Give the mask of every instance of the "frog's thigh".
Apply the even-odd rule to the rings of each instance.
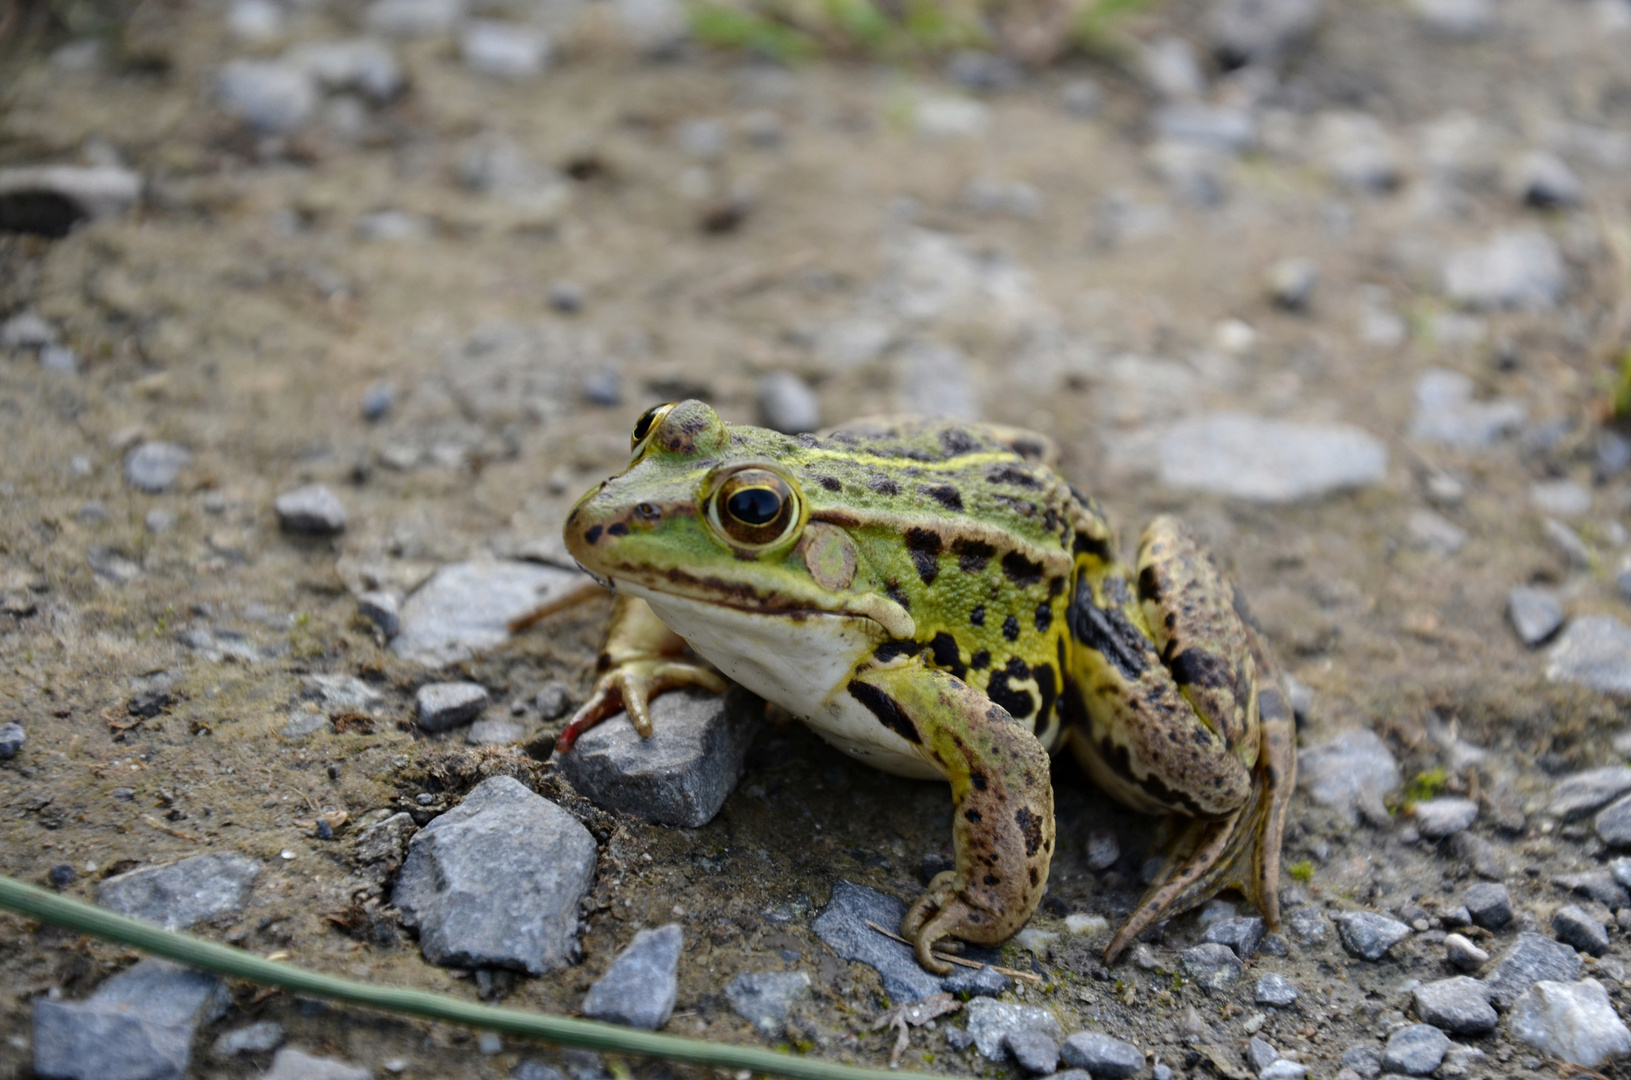
[[[921,754],[950,781],[954,803],[954,842],[957,870],[939,875],[903,923],[903,933],[918,940],[920,960],[933,940],[949,935],[980,944],[998,944],[1023,926],[1035,909],[1045,889],[1054,843],[1053,802],[1048,755],[1031,731],[981,693],[955,677],[915,662],[859,671],[849,691],[903,737],[919,746]]]

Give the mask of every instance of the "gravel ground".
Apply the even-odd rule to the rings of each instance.
[[[1529,1076],[1569,1059],[1612,1076],[1624,1054],[1631,835],[1630,625],[1631,437],[1608,423],[1615,357],[1631,343],[1631,5],[1624,0],[1275,4],[1231,25],[1232,3],[1177,2],[1131,18],[1117,58],[1028,69],[983,53],[905,67],[830,60],[786,68],[688,44],[665,3],[532,4],[236,2],[144,4],[118,36],[11,55],[0,74],[0,516],[0,869],[86,899],[341,975],[881,1064],[906,1033],[905,1066],[991,1076],[1085,1068],[1095,1076]],[[1071,762],[1056,765],[1060,846],[1043,909],[996,960],[1037,979],[944,983],[906,967],[856,921],[911,899],[950,853],[944,787],[878,777],[750,700],[687,704],[672,753],[709,756],[666,820],[719,811],[696,829],[621,810],[547,765],[550,741],[590,685],[604,599],[511,637],[505,620],[575,584],[557,532],[572,499],[625,461],[630,424],[651,402],[705,396],[729,419],[797,429],[881,410],[931,411],[1026,425],[1059,440],[1065,471],[1131,533],[1157,512],[1183,513],[1231,566],[1296,684],[1304,778],[1287,833],[1286,923],[1268,932],[1228,898],[1169,923],[1107,971],[1097,954],[1136,896],[1159,830],[1097,796]],[[0,915],[0,1075],[117,1075],[59,1035],[141,1002],[152,1075],[624,1077],[626,1065],[132,965],[129,953]],[[138,1055],[129,1032],[97,1043],[127,1065]],[[538,832],[538,844],[504,849],[507,820]],[[549,925],[513,930],[547,893]],[[610,736],[592,775],[620,768]],[[634,1061],[637,1076],[692,1073]]]

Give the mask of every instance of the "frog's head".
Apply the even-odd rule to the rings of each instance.
[[[821,520],[794,472],[802,446],[797,440],[766,429],[727,426],[706,403],[692,400],[654,407],[641,416],[632,431],[632,461],[626,470],[580,498],[563,527],[566,546],[580,565],[603,582],[758,614],[789,615],[811,611],[869,617],[893,637],[911,637],[913,620],[900,604],[868,587],[870,578],[855,540],[840,526]]]

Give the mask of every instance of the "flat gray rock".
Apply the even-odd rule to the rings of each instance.
[[[760,378],[757,389],[759,415],[762,423],[771,429],[791,434],[815,431],[821,427],[819,400],[806,382],[791,372],[772,372]]]
[[[274,60],[235,59],[223,65],[216,75],[214,87],[216,104],[224,112],[250,129],[268,133],[284,133],[298,128],[312,116],[319,102],[317,82],[308,71],[296,65]]]
[[[0,759],[7,759],[15,757],[20,751],[26,740],[26,731],[21,725],[13,721],[8,721],[0,725]]]
[[[1591,769],[1572,774],[1558,781],[1554,787],[1546,812],[1566,820],[1571,820],[1597,810],[1631,791],[1631,768],[1623,765],[1611,765]]]
[[[1572,982],[1579,979],[1584,964],[1577,952],[1567,945],[1525,931],[1496,961],[1483,980],[1486,993],[1491,1003],[1499,1010],[1505,1011],[1511,1007],[1518,997],[1539,981]]]
[[[1104,1034],[1092,1032],[1079,1032],[1067,1038],[1061,1048],[1061,1057],[1068,1065],[1088,1071],[1094,1078],[1123,1078],[1135,1075],[1145,1067],[1145,1054],[1133,1044]]]
[[[232,854],[202,854],[165,865],[137,869],[105,879],[97,885],[97,904],[113,911],[175,930],[184,930],[198,922],[242,910],[262,865],[255,860]]]
[[[1604,988],[1596,979],[1587,979],[1577,982],[1538,981],[1513,1004],[1510,1025],[1513,1037],[1555,1058],[1594,1069],[1603,1067],[1614,1059],[1631,1055],[1631,1032],[1620,1019]]]
[[[993,1062],[1002,1062],[1007,1057],[1009,1037],[1018,1033],[1033,1033],[1049,1039],[1056,1045],[1064,1040],[1064,1032],[1058,1020],[1046,1009],[1036,1006],[997,1001],[987,996],[971,1000],[965,1007],[967,1028],[982,1056]]]
[[[182,469],[190,463],[192,454],[184,448],[168,442],[154,441],[143,443],[130,451],[125,458],[124,471],[127,483],[141,492],[156,494],[170,490],[175,484]]]
[[[577,950],[578,904],[591,886],[599,852],[592,836],[575,818],[510,777],[494,777],[475,787],[458,806],[430,822],[413,836],[392,897],[406,924],[418,930],[422,949],[429,962],[452,967],[499,967],[540,974],[567,964]]]
[[[314,1056],[292,1047],[284,1047],[274,1058],[270,1069],[261,1080],[373,1080],[373,1074],[370,1070],[335,1059]]]
[[[1518,228],[1502,232],[1484,244],[1454,252],[1445,262],[1443,272],[1444,291],[1451,300],[1466,307],[1482,309],[1516,308],[1530,310],[1549,310],[1560,301],[1567,281],[1566,268],[1557,246],[1544,232],[1534,228]]]
[[[1483,984],[1467,975],[1424,983],[1415,989],[1414,995],[1417,1013],[1424,1022],[1451,1034],[1476,1035],[1493,1031],[1498,1021],[1497,1015],[1487,998]]]
[[[1479,811],[1478,803],[1470,799],[1458,797],[1440,797],[1420,802],[1415,805],[1414,821],[1420,834],[1430,839],[1441,839],[1463,831],[1471,826],[1476,819]]]
[[[1377,483],[1385,477],[1388,457],[1385,446],[1363,430],[1344,424],[1311,425],[1230,412],[1221,412],[1180,421],[1167,430],[1159,442],[1160,480],[1169,487],[1224,495],[1262,503],[1290,503]]]
[[[141,197],[142,181],[136,172],[117,166],[29,165],[0,168],[0,209],[10,228],[53,236],[63,235],[73,225],[83,220],[94,220],[116,216],[133,208]],[[49,217],[43,212],[45,206],[51,206]]]
[[[390,646],[401,657],[435,668],[469,659],[476,651],[500,644],[509,638],[508,623],[587,581],[583,574],[573,571],[509,560],[490,560],[444,565],[402,604],[400,632]]]
[[[1509,891],[1505,885],[1497,882],[1472,884],[1463,895],[1463,903],[1473,924],[1486,929],[1497,930],[1505,926],[1513,918],[1513,909]]]
[[[1380,738],[1370,730],[1356,729],[1341,734],[1326,743],[1300,750],[1299,757],[1298,783],[1319,803],[1344,813],[1355,823],[1361,814],[1373,824],[1391,821],[1382,797],[1400,786],[1402,778],[1395,759]]]
[[[1623,797],[1598,813],[1593,825],[1599,838],[1610,847],[1621,849],[1631,847],[1631,797]]]
[[[422,729],[434,732],[447,730],[474,719],[486,708],[490,700],[488,692],[481,684],[463,681],[430,683],[421,686],[416,694],[417,722]]]
[[[1312,906],[1298,907],[1286,916],[1287,930],[1298,943],[1306,946],[1319,944],[1326,939],[1329,922],[1318,909]]]
[[[1450,1040],[1443,1032],[1428,1024],[1414,1024],[1399,1029],[1390,1036],[1383,1051],[1382,1062],[1384,1070],[1409,1076],[1424,1076],[1438,1068],[1450,1046]]]
[[[1411,935],[1411,927],[1395,919],[1375,913],[1360,911],[1336,915],[1339,936],[1345,949],[1352,955],[1364,960],[1375,961],[1386,955],[1388,951]]]
[[[657,928],[639,931],[603,976],[592,985],[582,1004],[582,1014],[588,1018],[657,1031],[666,1024],[674,1009],[677,992],[677,963],[683,944],[683,929],[678,923],[671,923]]]
[[[576,790],[598,805],[632,814],[651,823],[697,828],[713,819],[738,782],[763,707],[750,694],[735,689],[722,695],[700,690],[681,690],[663,694],[651,701],[653,736],[643,740],[622,712],[582,735],[570,751],[556,758],[558,768]]]
[[[211,1056],[219,1060],[231,1060],[242,1054],[268,1053],[280,1047],[286,1039],[286,1033],[282,1025],[274,1021],[260,1021],[224,1032],[216,1038],[211,1048]]]
[[[1272,63],[1297,47],[1317,27],[1322,9],[1322,0],[1222,0],[1208,7],[1203,27],[1207,43],[1222,61],[1231,68],[1252,63]]]
[[[763,971],[742,973],[726,986],[726,996],[733,1010],[766,1037],[776,1037],[783,1032],[788,1014],[795,1003],[808,996],[811,980],[806,972]]]
[[[1577,905],[1567,905],[1554,912],[1551,922],[1552,928],[1558,939],[1579,951],[1595,957],[1601,957],[1607,952],[1610,944],[1606,929],[1602,923]]]
[[[1267,973],[1260,977],[1254,987],[1254,1002],[1259,1005],[1265,1005],[1279,1007],[1287,1007],[1295,1003],[1299,996],[1298,988],[1287,978],[1276,973]]]
[[[401,624],[400,605],[396,596],[390,592],[378,591],[369,591],[358,596],[358,611],[378,627],[388,641],[400,632]]]
[[[1180,962],[1185,974],[1208,992],[1225,992],[1244,974],[1244,965],[1234,950],[1227,945],[1215,943],[1204,943],[1185,950],[1180,956]]]
[[[1054,1073],[1057,1069],[1059,1060],[1059,1047],[1056,1041],[1045,1034],[1031,1030],[1019,1030],[1008,1033],[1004,1044],[1016,1063],[1027,1073],[1034,1075],[1045,1075]]]
[[[1216,920],[1209,925],[1203,937],[1203,942],[1227,945],[1243,960],[1250,959],[1257,949],[1265,933],[1265,921],[1257,915]]]
[[[385,704],[384,696],[367,683],[353,676],[344,674],[319,674],[307,676],[302,680],[302,696],[321,705],[324,709],[337,712],[347,711],[377,714]]]
[[[1512,588],[1508,595],[1507,616],[1519,638],[1525,645],[1533,647],[1542,643],[1560,628],[1565,620],[1564,608],[1556,593],[1548,589],[1521,586]]]
[[[187,1071],[196,1026],[220,1015],[231,999],[218,978],[158,959],[148,959],[104,981],[90,997],[79,1003],[38,998],[33,1004],[34,1071],[38,1076],[71,1080],[179,1080]]]
[[[344,506],[336,495],[323,484],[310,484],[279,495],[274,502],[274,509],[281,527],[288,532],[315,535],[332,535],[344,531],[349,517]]]
[[[1631,628],[1614,616],[1594,615],[1576,618],[1563,632],[1549,654],[1546,673],[1549,680],[1574,684],[1609,694],[1631,695]]]
[[[471,745],[503,745],[523,742],[527,736],[528,729],[525,724],[517,720],[505,717],[494,717],[475,720],[465,731],[465,742]]]
[[[1611,910],[1617,910],[1631,905],[1631,896],[1611,869],[1595,869],[1556,875],[1551,879],[1553,884],[1581,896],[1586,896],[1603,904]]]
[[[1474,400],[1476,385],[1471,378],[1459,372],[1434,367],[1421,374],[1414,391],[1415,410],[1409,431],[1410,437],[1425,441],[1472,449],[1486,447],[1517,431],[1526,419],[1529,410],[1521,401],[1502,399],[1486,402]]]

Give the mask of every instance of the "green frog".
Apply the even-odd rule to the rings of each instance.
[[[565,544],[580,564],[617,595],[595,690],[557,741],[563,753],[583,731],[622,709],[643,736],[652,732],[648,701],[665,690],[687,685],[725,690],[720,674],[687,658],[686,646],[725,675],[798,717],[843,752],[892,774],[950,782],[956,868],[938,874],[906,914],[901,930],[924,969],[951,971],[933,947],[947,939],[997,945],[1025,925],[1044,893],[1056,843],[1049,755],[1068,746],[1100,788],[1138,812],[1177,816],[1167,861],[1104,953],[1108,964],[1145,928],[1236,886],[1275,924],[1282,829],[1295,775],[1294,723],[1278,666],[1245,612],[1240,595],[1189,530],[1173,517],[1159,517],[1146,528],[1130,567],[1100,506],[1054,472],[1052,445],[1043,436],[1000,426],[909,418],[863,421],[811,437],[727,424],[706,403],[692,400],[651,408],[634,425],[630,466],[580,499],[564,524]]]

